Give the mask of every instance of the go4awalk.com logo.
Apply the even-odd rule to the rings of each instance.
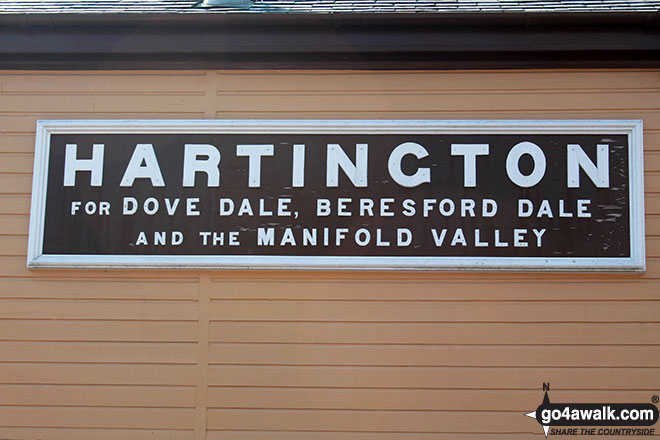
[[[655,435],[655,428],[651,428],[658,420],[659,414],[658,409],[654,403],[658,403],[659,398],[655,395],[650,398],[651,403],[551,403],[548,394],[550,388],[549,383],[543,383],[543,389],[545,393],[543,401],[536,410],[525,415],[535,419],[542,426],[545,436],[552,435],[595,435],[618,436],[630,436],[634,437]]]

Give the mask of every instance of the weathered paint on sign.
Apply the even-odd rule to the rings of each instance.
[[[52,130],[41,137],[47,156],[43,225],[40,256],[61,256],[59,262],[84,256],[99,257],[99,264],[113,266],[129,257],[141,265],[224,267],[339,267],[440,269],[444,268],[629,269],[640,270],[639,227],[639,183],[631,179],[641,146],[633,144],[635,124],[555,124],[539,122],[495,123],[486,131],[479,122],[456,127],[443,121],[401,122],[334,122],[330,125],[307,123],[234,123],[186,126],[182,120],[165,130],[147,121],[125,128],[91,123],[84,129]]]

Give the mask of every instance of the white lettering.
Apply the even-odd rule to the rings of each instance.
[[[263,156],[274,156],[274,145],[270,144],[257,144],[255,145],[237,145],[236,150],[236,156],[245,156],[249,157],[248,180],[248,187],[252,188],[261,187],[261,160]]]
[[[429,168],[421,168],[411,175],[404,174],[401,168],[401,163],[404,156],[408,155],[412,155],[419,159],[425,158],[429,155],[428,151],[421,145],[413,142],[406,142],[396,147],[390,155],[388,162],[388,167],[389,173],[395,182],[401,186],[409,188],[416,187],[424,183],[429,183],[431,179]]]
[[[510,150],[506,160],[506,169],[509,179],[515,184],[520,187],[531,187],[539,183],[545,174],[546,166],[546,158],[541,148],[535,144],[531,142],[524,141],[517,144]],[[526,154],[530,155],[533,159],[534,165],[533,171],[527,176],[522,174],[519,168],[519,162],[521,157]]]
[[[77,159],[77,144],[66,144],[63,186],[75,186],[77,171],[91,171],[90,182],[90,186],[102,186],[103,176],[104,144],[93,144],[92,151],[92,155],[91,159]]]
[[[152,187],[163,187],[165,184],[152,144],[137,144],[125,172],[120,184],[121,187],[129,187],[133,186],[135,179],[143,178],[150,179]]]
[[[326,176],[326,187],[339,187],[339,168],[341,168],[355,187],[367,187],[367,172],[368,144],[356,144],[356,161],[354,165],[339,144],[327,144],[327,151]]]
[[[464,187],[476,187],[476,157],[482,155],[489,155],[489,144],[451,144],[451,156],[464,156]]]

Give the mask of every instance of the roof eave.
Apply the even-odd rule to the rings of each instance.
[[[262,14],[246,13],[224,14],[199,12],[190,14],[0,14],[0,69],[359,69],[458,69],[632,67],[660,67],[660,16],[658,12],[538,13],[483,13],[401,14],[349,13],[327,14]]]

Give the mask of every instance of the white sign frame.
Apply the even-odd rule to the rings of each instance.
[[[583,272],[645,272],[644,188],[643,175],[643,124],[641,120],[363,120],[51,120],[37,122],[32,196],[27,263],[28,268],[201,269],[376,270],[383,271],[460,271]],[[629,137],[629,151],[630,257],[573,258],[569,257],[447,257],[314,256],[310,257],[288,256],[237,256],[175,255],[158,256],[150,255],[45,255],[43,249],[50,135],[61,133],[140,133],[163,134],[184,132],[193,134],[224,133],[242,134],[265,133],[353,134],[516,134],[520,133],[549,134],[623,134]]]

